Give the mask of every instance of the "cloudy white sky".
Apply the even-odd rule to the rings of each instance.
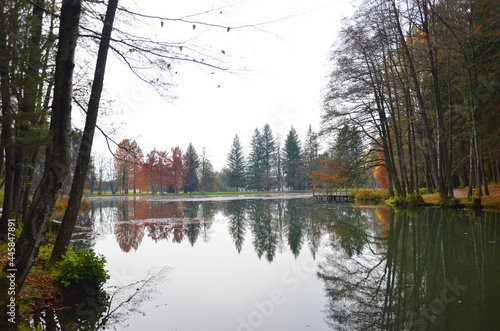
[[[172,78],[176,99],[167,103],[152,89],[134,77],[124,66],[111,55],[106,73],[105,82],[107,97],[113,100],[116,115],[101,117],[99,121],[103,127],[105,122],[117,124],[118,130],[111,135],[118,141],[124,138],[135,139],[145,153],[155,148],[163,150],[178,146],[184,151],[189,143],[193,144],[199,154],[204,146],[216,170],[226,166],[226,158],[235,134],[239,135],[246,153],[255,128],[268,123],[274,132],[283,141],[291,126],[295,127],[303,141],[310,124],[315,131],[319,129],[321,110],[321,95],[326,83],[329,51],[340,25],[340,19],[351,12],[350,1],[304,0],[245,0],[241,1],[227,0],[165,1],[142,0],[137,2],[137,11],[157,16],[176,18],[213,9],[215,10],[191,19],[226,26],[237,26],[252,24],[257,26],[227,31],[219,28],[204,28],[199,25],[193,30],[190,24],[166,22],[160,33],[168,33],[172,38],[189,39],[191,44],[196,44],[211,50],[231,69],[232,73],[215,70],[189,62],[180,63],[175,68],[176,73]],[[106,147],[100,134],[96,133],[95,153],[106,154]]]

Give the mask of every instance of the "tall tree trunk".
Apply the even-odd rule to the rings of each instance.
[[[17,147],[15,153],[15,164],[13,200],[13,206],[17,219],[21,219],[21,212],[23,197],[23,189],[25,186],[27,174],[29,168],[31,157],[30,149],[24,145],[29,142],[31,123],[37,123],[40,121],[36,117],[35,112],[39,87],[41,87],[40,82],[41,54],[40,46],[42,30],[42,23],[44,11],[44,0],[34,0],[33,5],[32,14],[30,18],[30,38],[28,44],[27,60],[24,66],[23,70],[25,74],[22,81],[23,87],[22,97],[19,101],[20,107],[19,111],[20,119],[16,121],[17,133],[16,142],[20,141],[21,146]]]
[[[11,100],[9,72],[10,59],[11,57],[7,43],[7,29],[6,25],[7,17],[7,13],[5,0],[0,0],[0,13],[4,16],[0,18],[0,89],[2,104],[1,144],[5,147],[5,182],[4,195],[3,210],[0,227],[0,239],[6,238],[8,229],[8,219],[12,218],[13,204],[13,183],[15,167],[14,159],[13,138]]]
[[[434,43],[431,41],[429,23],[429,14],[432,8],[428,1],[426,0],[421,2],[422,19],[422,27],[429,57],[430,70],[432,75],[433,89],[435,99],[438,124],[438,135],[439,155],[443,169],[441,179],[440,177],[443,194],[446,194],[453,199],[453,184],[451,176],[451,168],[448,151],[447,142],[445,135],[445,131],[443,111],[443,104],[441,96],[438,73],[438,67]]]
[[[22,223],[25,223],[28,214],[29,206],[29,202],[30,192],[32,185],[32,180],[34,172],[36,161],[38,157],[39,148],[35,147],[32,153],[30,162],[30,166],[27,171],[26,178],[26,184],[24,185],[22,201],[20,203],[19,212],[21,216]]]
[[[97,121],[100,100],[104,82],[104,77],[106,64],[114,18],[117,8],[118,0],[109,0],[99,47],[93,83],[87,112],[86,121],[78,156],[67,208],[56,240],[50,260],[50,264],[61,260],[66,251],[66,247],[69,245],[79,211],[89,164],[95,128]],[[135,192],[135,177],[134,179],[134,194]]]
[[[484,191],[485,195],[489,196],[489,191],[486,174],[486,170],[485,172],[483,157],[481,155],[480,159],[481,169],[480,168],[481,172],[482,179],[484,183]]]
[[[401,45],[407,58],[410,71],[410,75],[413,82],[420,113],[423,122],[424,136],[426,144],[426,148],[428,153],[431,171],[431,174],[434,180],[434,184],[439,192],[440,201],[444,201],[446,193],[443,189],[442,180],[439,170],[431,129],[427,114],[427,110],[421,92],[419,79],[417,76],[417,72],[414,65],[412,55],[405,39],[400,20],[399,12],[396,6],[395,0],[391,2],[395,16],[396,28]]]
[[[62,188],[63,183],[70,172],[71,152],[71,104],[75,50],[78,37],[82,0],[65,0],[62,5],[60,18],[59,41],[56,59],[54,98],[53,102],[51,122],[52,134],[52,144],[51,153],[47,158],[47,164],[41,182],[36,190],[26,222],[20,237],[16,244],[16,258],[14,266],[8,265],[5,269],[15,271],[17,291],[20,291],[38,253],[39,248],[45,236],[52,211],[56,200]]]
[[[488,151],[489,165],[490,171],[492,178],[493,181],[496,185],[497,181],[497,178],[494,165],[493,158],[489,145],[488,147]]]
[[[474,185],[476,181],[474,179],[474,151],[473,144],[474,146],[473,140],[473,136],[472,133],[470,137],[469,158],[469,185],[467,197],[471,197],[473,194]]]

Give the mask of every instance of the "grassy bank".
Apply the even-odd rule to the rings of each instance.
[[[413,194],[403,199],[399,198],[397,199],[393,198],[389,199],[388,191],[386,190],[360,189],[356,191],[350,191],[350,194],[355,195],[357,205],[358,204],[373,203],[380,203],[385,202],[390,205],[428,206],[438,206],[464,208],[468,208],[473,207],[474,201],[478,197],[476,196],[467,199],[468,187],[463,188],[454,189],[454,200],[447,200],[444,204],[440,201],[438,193],[426,194],[419,195]],[[484,190],[481,199],[481,204],[483,209],[494,210],[500,210],[500,183],[489,183],[489,195],[484,195]]]
[[[483,207],[483,209],[500,210],[500,183],[489,183],[488,186],[490,195],[484,195],[484,190],[481,199],[481,204]],[[467,207],[473,203],[472,199],[467,198],[468,191],[468,187],[463,187],[465,188],[454,189],[454,196],[462,206]],[[439,206],[440,204],[439,196],[438,192],[433,194],[429,194],[423,195],[423,199],[427,205]]]

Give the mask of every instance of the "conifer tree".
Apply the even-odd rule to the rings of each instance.
[[[186,151],[185,156],[185,169],[186,173],[185,180],[184,192],[187,193],[194,192],[198,191],[199,187],[199,182],[197,172],[199,165],[199,157],[195,149],[191,143],[190,143]]]
[[[285,182],[287,187],[294,190],[302,189],[304,186],[302,175],[303,171],[302,162],[302,155],[300,146],[300,142],[296,130],[292,127],[285,141],[285,145],[283,165],[284,171]]]
[[[243,150],[238,135],[236,134],[230,151],[228,155],[227,161],[229,170],[229,187],[236,187],[238,191],[240,187],[242,189],[245,185],[245,162]]]

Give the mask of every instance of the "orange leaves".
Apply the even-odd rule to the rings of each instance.
[[[313,188],[319,188],[317,187],[328,188],[335,187],[339,185],[341,180],[346,176],[346,170],[345,163],[342,159],[338,158],[329,158],[326,160],[321,160],[320,165],[321,171],[313,171],[310,177],[313,181],[312,184]]]
[[[381,190],[382,189],[387,189],[388,187],[388,182],[387,171],[385,167],[386,166],[377,166],[374,171],[373,174],[374,178],[379,182]]]

